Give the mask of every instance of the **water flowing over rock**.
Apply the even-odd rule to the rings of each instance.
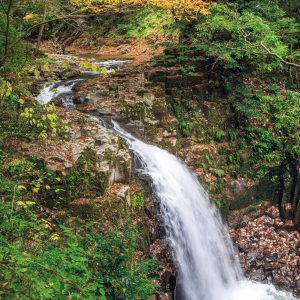
[[[160,211],[164,220],[168,239],[176,265],[178,273],[177,278],[176,299],[193,300],[238,300],[242,299],[261,300],[294,299],[292,295],[282,292],[276,291],[273,286],[250,282],[244,279],[239,264],[236,260],[232,245],[226,228],[222,223],[219,214],[209,200],[208,196],[196,178],[182,162],[166,151],[154,146],[148,145],[133,137],[114,123],[115,130],[125,139],[140,161],[141,165],[139,170],[143,175],[151,178],[153,191],[160,204]]]
[[[140,173],[151,179],[155,199],[148,197],[145,201],[147,232],[151,244],[149,251],[150,255],[162,262],[165,267],[160,273],[163,290],[169,294],[169,299],[173,299],[176,284],[176,300],[286,300],[295,298],[284,292],[277,292],[273,286],[249,282],[244,278],[235,257],[227,230],[214,206],[209,202],[208,197],[196,178],[181,162],[166,152],[155,147],[144,144],[116,127],[142,162]],[[188,98],[196,92],[191,85],[198,89],[197,96],[201,98],[207,87],[197,85],[202,80],[200,75],[194,75],[189,77],[177,75],[178,70],[155,70],[147,73],[141,68],[135,70],[128,68],[106,76],[95,76],[91,78],[77,78],[46,85],[38,97],[43,104],[53,101],[64,107],[75,107],[82,112],[88,113],[90,117],[72,109],[59,111],[71,123],[71,138],[64,144],[51,143],[42,155],[49,169],[60,170],[72,167],[88,147],[97,153],[97,170],[106,177],[106,191],[131,206],[130,193],[131,158],[127,148],[114,132],[102,126],[99,117],[123,116],[126,129],[135,134],[159,144],[163,141],[175,147],[177,143],[176,118],[172,122],[170,112],[167,107],[167,102],[171,103]],[[261,243],[274,243],[269,239],[257,240],[258,232],[252,228],[254,219],[259,231],[269,233],[272,225],[281,237],[276,241],[284,239],[283,245],[297,241],[296,236],[288,237],[287,224],[279,224],[278,216],[270,209],[270,203],[263,203],[259,209],[250,208],[238,214],[233,213],[230,221],[231,233],[238,247],[243,268],[247,276],[254,280],[268,283],[273,282],[280,288],[300,293],[299,264],[294,258],[288,268],[283,261],[279,245],[275,245],[278,251],[261,251]],[[208,150],[215,150],[212,145],[196,144],[186,139],[178,154],[191,166]],[[242,179],[236,179],[229,182],[228,196],[241,203],[237,196],[248,190],[252,183]],[[88,199],[79,199],[71,205],[85,213],[89,204]],[[293,245],[287,249],[295,254],[285,253],[285,258],[299,255],[299,245]],[[210,175],[198,167],[195,172],[201,178]],[[167,131],[163,128],[168,117],[168,124],[175,123]],[[41,149],[34,146],[29,152],[35,152]],[[210,114],[213,109],[209,108],[206,113]],[[252,234],[243,234],[250,230]],[[119,60],[113,62],[118,66]],[[154,299],[168,299],[160,297]]]

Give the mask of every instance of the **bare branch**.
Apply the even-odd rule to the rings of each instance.
[[[282,57],[275,53],[270,51],[270,49],[268,49],[261,41],[260,45],[268,52],[268,54],[276,57],[282,62],[287,65],[298,67],[300,67],[300,64],[292,63],[294,62],[289,62],[282,58]]]
[[[275,57],[281,61],[283,63],[287,65],[292,66],[299,68],[300,66],[300,64],[295,63],[287,61],[282,57],[276,53],[272,52],[262,41],[260,44],[256,44],[252,43],[248,40],[248,37],[252,34],[250,33],[246,33],[242,28],[238,29],[241,31],[243,36],[246,43],[254,47],[259,48],[263,48],[267,53],[267,54]]]

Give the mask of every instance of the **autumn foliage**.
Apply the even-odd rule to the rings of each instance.
[[[84,10],[98,12],[109,10],[121,10],[126,7],[135,6],[140,6],[155,7],[164,9],[168,10],[177,15],[181,15],[202,14],[207,14],[208,10],[209,2],[204,0],[166,0],[168,1],[160,0],[86,0],[82,1],[78,0],[71,0],[72,4]]]

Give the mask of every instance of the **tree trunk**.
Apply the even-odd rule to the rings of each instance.
[[[300,223],[300,177],[298,172],[298,179],[296,183],[295,192],[293,202],[292,204],[294,216],[295,222],[297,225],[297,222],[299,227]]]
[[[299,230],[300,228],[300,186],[299,188],[295,198],[294,205],[294,209],[295,215],[294,220],[295,224]]]
[[[280,167],[279,172],[280,172],[278,176],[279,176],[278,185],[278,207],[281,219],[284,220],[284,211],[282,206],[284,193],[285,189],[285,182],[284,173],[285,165],[283,162]]]
[[[35,48],[35,53],[37,53],[39,51],[43,35],[46,24],[45,22],[46,20],[47,4],[48,3],[44,0],[43,13],[42,25],[40,27],[38,35],[36,49]]]
[[[9,39],[10,19],[10,15],[13,2],[13,0],[9,0],[8,3],[7,9],[5,13],[6,17],[6,23],[5,36],[4,53],[4,57],[7,57],[8,53]]]
[[[289,165],[291,180],[290,198],[290,203],[293,204],[295,196],[297,186],[298,178],[298,174],[297,161],[291,156],[287,159],[289,159]]]

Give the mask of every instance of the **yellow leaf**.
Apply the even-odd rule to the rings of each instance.
[[[33,13],[27,13],[23,19],[27,21],[29,21],[35,18],[35,14]]]
[[[22,190],[26,190],[26,187],[23,185],[18,185],[17,188],[21,190],[24,189]]]
[[[32,201],[18,201],[15,203],[19,206],[26,207],[31,206],[36,204],[36,202]]]
[[[39,192],[39,188],[35,188],[32,190],[34,194],[35,192],[36,194]]]
[[[50,238],[50,240],[55,241],[60,239],[60,236],[59,235],[55,233],[56,234],[53,234]]]

